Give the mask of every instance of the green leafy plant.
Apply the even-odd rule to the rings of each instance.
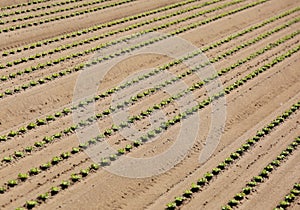
[[[58,192],[59,194],[60,188],[56,187],[55,187],[51,187],[50,191],[52,196],[57,194]]]
[[[183,197],[190,198],[191,197],[193,192],[190,190],[185,190],[183,194]]]
[[[234,198],[234,199],[239,201],[243,199],[245,196],[245,194],[243,193],[239,193],[235,195]]]
[[[38,201],[30,200],[32,201],[27,201],[26,203],[26,207],[30,209],[34,208],[38,203],[36,202]]]
[[[209,181],[213,178],[213,174],[208,172],[208,173],[205,174],[204,177],[205,178]]]
[[[103,166],[107,166],[111,164],[110,163],[109,159],[105,158],[104,157],[101,161],[101,165]]]
[[[72,174],[71,176],[71,180],[74,182],[75,182],[79,181],[82,177],[81,176],[76,174]]]
[[[2,158],[4,159],[2,161],[6,162],[10,162],[14,159],[10,156],[6,156]]]
[[[176,206],[180,206],[183,202],[185,199],[185,197],[179,196],[180,197],[176,197],[175,200]]]
[[[253,180],[256,182],[263,182],[263,177],[259,176],[255,176],[254,178],[253,176]]]
[[[242,190],[245,195],[251,194],[250,193],[252,189],[251,187],[244,187],[246,188],[242,188],[244,189]]]
[[[231,208],[232,207],[237,206],[239,202],[237,200],[233,199],[229,201],[228,204]]]
[[[118,150],[118,155],[122,155],[125,154],[125,150],[126,149],[122,148]]]
[[[55,156],[57,157],[53,157],[51,161],[51,164],[55,165],[59,163],[59,162],[63,160],[63,158],[61,157]]]
[[[176,203],[174,202],[169,203],[167,204],[167,208],[165,209],[170,210],[174,210],[176,207]]]
[[[99,164],[93,163],[90,168],[93,170],[98,170],[99,168]]]
[[[32,175],[36,175],[40,173],[41,172],[40,169],[36,168],[32,168],[29,170],[29,174]]]
[[[5,193],[6,189],[7,188],[1,187],[0,188],[0,194],[1,194]]]
[[[40,167],[41,170],[46,170],[51,167],[51,163],[49,161],[48,163],[42,164]]]
[[[40,194],[38,197],[39,200],[46,201],[49,197],[49,193],[44,193],[46,194]]]
[[[194,183],[192,183],[191,187],[191,191],[194,192],[198,192],[200,190],[200,186]]]
[[[18,177],[21,181],[24,181],[28,179],[29,175],[25,173],[25,174],[20,173],[19,172]]]
[[[26,152],[30,153],[33,149],[33,147],[29,146],[30,147],[26,147],[25,150]]]
[[[82,176],[83,177],[87,176],[89,174],[89,170],[87,169],[83,169],[79,171],[81,172],[80,173]]]
[[[9,187],[13,187],[17,185],[18,183],[18,181],[16,180],[9,180],[7,183],[7,184]]]
[[[73,147],[71,152],[72,154],[76,154],[76,153],[80,152],[80,148],[74,147]]]
[[[65,189],[69,187],[70,186],[70,182],[68,181],[62,181],[60,185],[62,188],[63,189]]]

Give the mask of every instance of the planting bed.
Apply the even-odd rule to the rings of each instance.
[[[135,0],[16,0],[0,2],[0,209],[179,209],[300,209],[300,70],[300,5],[298,0],[167,0],[157,1]],[[157,162],[127,163],[131,160],[153,160]],[[105,63],[113,63],[109,71],[104,73]],[[97,80],[97,87],[92,90],[90,85]],[[170,40],[177,40],[174,46],[167,44]],[[164,53],[171,47],[175,47],[171,53]],[[171,150],[174,157],[166,156]]]

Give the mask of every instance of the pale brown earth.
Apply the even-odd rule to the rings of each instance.
[[[225,108],[225,118],[224,129],[218,128],[214,133],[215,138],[220,135],[219,143],[207,161],[200,163],[199,156],[207,144],[208,132],[216,122],[213,117],[213,106],[209,105],[181,123],[177,123],[162,133],[153,141],[144,144],[126,154],[127,157],[151,159],[163,154],[176,144],[181,130],[190,131],[182,126],[184,122],[199,123],[192,146],[183,154],[178,154],[179,161],[168,170],[165,164],[158,169],[161,173],[146,177],[126,177],[113,173],[106,167],[101,167],[57,194],[49,197],[45,202],[40,201],[35,208],[44,209],[165,209],[167,204],[173,201],[207,172],[210,171],[270,122],[300,100],[300,51],[257,76],[231,92],[223,98],[225,103],[219,102],[219,108]],[[182,6],[88,33],[6,56],[1,56],[4,52],[30,45],[37,42],[130,16],[156,9],[182,1],[176,0],[149,1],[137,0],[122,5],[74,17],[0,34],[0,65],[10,62],[90,38],[201,4],[204,0],[193,2]],[[211,182],[176,209],[220,209],[255,176],[284,150],[296,137],[300,136],[300,114],[298,110],[266,136],[234,163],[215,177]],[[0,137],[38,120],[70,107],[75,97],[74,90],[80,77],[84,71],[80,70],[19,92],[0,98]],[[193,45],[194,49],[208,46],[277,15],[300,6],[299,0],[289,0],[283,1],[269,0],[266,2],[181,33],[178,37]],[[71,175],[89,167],[93,162],[88,153],[80,152],[38,174],[33,176],[0,194],[0,209],[28,208],[26,201],[36,200],[39,195],[46,193],[53,187],[59,186],[62,181],[69,179]],[[282,164],[271,173],[266,181],[260,184],[235,209],[274,209],[291,189],[296,182],[300,183],[300,155],[298,147]],[[159,126],[159,120],[168,120],[208,97],[209,93],[205,86],[192,93],[161,108],[161,112],[154,111],[152,115],[136,122],[129,127],[116,132],[106,138],[107,147],[93,146],[90,151],[94,155],[105,154],[109,151],[108,147],[119,150],[138,138],[135,134],[145,135],[149,131]],[[83,141],[80,136],[87,140],[93,136],[91,125],[55,140],[51,143],[25,154],[23,158],[16,158],[10,163],[0,162],[0,186],[7,187],[8,180],[17,179],[19,173],[27,173],[30,169],[51,161],[53,157],[69,151]],[[152,44],[146,47],[150,52],[138,55],[131,52],[130,56],[110,69],[95,91],[99,94],[133,79],[147,69],[159,67],[173,60],[172,56],[152,52],[150,47],[159,45]],[[231,1],[223,0],[210,5],[112,35],[40,58],[0,70],[0,77],[7,76],[33,66],[90,49],[98,45],[105,43],[182,18],[190,16],[198,12],[215,8]],[[46,136],[50,136],[62,131],[74,124],[74,115],[69,114],[0,143],[0,160],[40,141]],[[218,81],[223,89],[279,56],[298,46],[300,42],[299,34],[219,77]],[[137,115],[172,95],[204,79],[195,74],[191,74],[180,80],[184,86],[178,86],[179,82],[172,83],[165,88],[142,98],[124,108],[128,116]],[[4,81],[0,80],[0,93],[40,79],[92,59],[97,55],[91,53],[70,60]],[[214,71],[218,71],[239,61],[282,38],[299,30],[300,26],[298,22],[228,56],[212,65]],[[164,82],[169,77],[161,72],[94,103],[95,113],[101,113],[117,101],[124,101],[149,88]],[[211,59],[294,19],[300,17],[300,10],[290,14],[207,51],[203,56]],[[256,0],[244,0],[238,3],[156,31],[165,34],[186,26],[247,5]],[[118,113],[114,113],[104,117],[93,124],[102,131],[118,123]],[[53,8],[12,16],[14,18],[81,4],[92,1],[79,1]],[[118,1],[112,0],[94,5],[41,17],[46,18],[54,17]],[[166,70],[169,74],[178,75],[188,71],[187,64],[180,64]],[[49,5],[54,2],[63,2],[63,0],[54,0],[20,8],[0,10],[0,13]],[[33,19],[0,25],[0,30],[9,26],[40,20],[34,17]],[[1,7],[29,1],[21,0],[0,1]],[[288,209],[299,209],[299,196]],[[176,47],[176,53],[182,53],[187,50],[184,45]],[[85,93],[90,90],[88,86],[80,88],[80,93]],[[80,116],[83,120],[87,118],[82,110]],[[117,166],[119,159],[112,163],[112,167]],[[99,75],[93,73],[93,79],[97,80]],[[87,85],[94,81],[86,81]],[[156,51],[163,52],[163,48]],[[4,20],[10,20],[7,16]]]

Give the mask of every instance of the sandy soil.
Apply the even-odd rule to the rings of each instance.
[[[221,162],[265,125],[269,123],[293,104],[299,101],[300,73],[297,69],[300,63],[300,53],[298,52],[248,82],[226,96],[224,105],[226,113],[224,129],[215,131],[214,136],[220,135],[220,141],[210,158],[205,163],[199,164],[199,156],[207,144],[207,138],[214,122],[211,105],[203,109],[181,123],[173,125],[152,141],[132,150],[125,156],[135,158],[154,158],[163,155],[177,143],[180,132],[191,132],[192,127],[198,123],[197,130],[193,132],[196,137],[186,152],[178,155],[179,162],[165,172],[167,165],[160,166],[158,174],[143,178],[120,176],[102,168],[54,195],[45,202],[39,202],[38,209],[165,209],[167,204],[180,195],[208,171]],[[206,1],[199,1],[114,26],[100,29],[96,31],[7,56],[2,56],[3,52],[68,33],[176,3],[182,1],[152,1],[138,0],[129,3],[76,17],[6,33],[0,33],[0,55],[2,64],[54,49],[60,46],[80,41],[102,34],[198,5]],[[241,158],[211,181],[201,192],[196,193],[182,205],[182,209],[220,209],[256,175],[300,134],[299,110],[281,124],[246,153]],[[40,119],[72,106],[74,88],[82,70],[0,99],[0,136]],[[268,0],[267,2],[184,32],[178,36],[200,49],[282,13],[300,6],[297,0],[278,1]],[[39,195],[48,192],[51,187],[59,186],[62,181],[69,179],[71,175],[89,167],[94,162],[87,153],[82,151],[40,173],[8,189],[0,197],[0,209],[12,209],[23,206],[30,200],[36,200]],[[176,100],[127,128],[119,130],[106,138],[106,146],[95,145],[90,151],[98,155],[107,153],[110,147],[116,150],[125,147],[138,137],[159,126],[161,120],[171,119],[193,105],[206,99],[209,91],[203,87],[186,96]],[[236,209],[273,209],[291,189],[295,182],[300,182],[299,148],[273,172],[267,180],[256,188]],[[36,148],[30,153],[25,153],[23,158],[16,158],[10,163],[0,162],[0,186],[7,187],[8,180],[17,179],[19,173],[27,173],[30,169],[51,161],[54,157],[78,147],[82,134],[87,141],[92,135],[92,126],[88,126],[68,135],[63,136],[40,148]],[[32,66],[89,49],[97,45],[104,43],[182,18],[190,16],[198,12],[215,8],[231,1],[223,0],[213,4],[163,20],[159,21],[113,35],[63,51],[1,70],[0,76],[11,74]],[[111,69],[97,89],[99,94],[126,81],[145,69],[155,68],[172,61],[172,57],[156,54],[144,54],[126,59]],[[170,96],[183,90],[201,79],[195,74],[190,74],[179,81],[140,99],[136,102],[97,121],[94,125],[103,131],[116,123],[125,110],[129,116],[139,114]],[[46,136],[50,136],[62,131],[74,124],[74,116],[70,114],[11,138],[0,143],[0,160],[42,140]],[[223,87],[227,87],[259,67],[270,62],[276,57],[300,44],[299,34],[219,77],[219,82]],[[74,66],[92,58],[92,54],[73,59],[5,81],[0,81],[0,93]],[[213,64],[216,71],[229,66],[287,35],[299,30],[300,23],[295,23]],[[205,55],[209,60],[298,17],[300,13],[297,11],[207,51]],[[99,113],[109,108],[114,100],[124,101],[146,89],[162,83],[169,77],[161,72],[96,102],[95,107]],[[157,31],[163,33],[169,33],[181,27],[216,16],[254,2],[254,0],[246,0],[238,3]],[[168,69],[169,74],[178,75],[187,71],[186,65],[181,64]],[[0,1],[0,7],[28,1]],[[80,8],[47,16],[49,18],[85,9]],[[292,204],[290,209],[299,209],[299,197]],[[0,29],[16,24],[23,24],[37,19],[0,26]],[[66,7],[81,4],[88,1],[81,1],[61,6]],[[37,4],[41,6],[60,1],[56,0]],[[112,163],[112,167],[119,166],[120,159]],[[192,122],[189,127],[184,127],[184,122]],[[103,5],[118,1],[112,0],[98,5]],[[19,9],[29,9],[35,6],[25,6]],[[12,12],[18,9],[11,9],[4,12]],[[89,91],[87,86],[80,91]],[[178,52],[186,50],[182,46]],[[97,5],[85,7],[92,8]]]

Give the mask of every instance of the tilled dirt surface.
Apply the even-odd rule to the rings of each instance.
[[[111,166],[102,166],[101,157],[106,157],[131,144],[142,136],[147,136],[149,131],[159,128],[161,123],[172,119],[211,96],[213,91],[221,90],[232,85],[257,69],[272,62],[277,57],[299,47],[300,37],[299,28],[300,3],[296,0],[277,1],[273,0],[259,1],[249,0],[189,1],[167,0],[157,1],[135,0],[95,11],[90,9],[119,2],[115,0],[103,1],[89,5],[90,1],[52,0],[11,8],[2,8],[0,14],[18,12],[7,17],[1,17],[0,34],[0,81],[0,190],[0,209],[32,208],[49,209],[164,209],[200,178],[217,166],[260,130],[300,100],[300,51],[296,52],[236,88],[210,104],[164,129],[152,139],[137,147],[129,148],[124,154],[109,162]],[[189,198],[169,209],[221,209],[272,161],[300,135],[300,111],[294,111],[291,115],[233,162]],[[300,180],[299,148],[295,148],[277,167],[232,209],[274,209]],[[55,158],[80,146],[84,142],[134,116],[148,111],[145,116],[124,128],[120,127],[95,145],[91,143],[86,150],[80,148],[78,153],[70,153],[70,157],[54,163]],[[168,34],[174,35],[173,31],[202,22],[178,34],[176,44],[166,44],[171,38],[152,42],[115,55],[117,61],[108,57],[119,50],[149,41],[146,31],[156,27],[153,38]],[[93,73],[87,68],[74,71],[74,67],[102,56],[108,56],[107,66],[100,66]],[[84,14],[72,16],[5,32],[6,28],[69,14],[86,10]],[[72,110],[79,93],[89,98],[107,91],[93,105],[81,104],[78,109]],[[67,107],[73,111],[30,129],[26,128],[28,124],[63,111]],[[193,90],[191,86],[228,67],[232,67],[228,72],[220,74],[215,81]],[[174,59],[207,47],[206,51],[200,55],[174,65]],[[67,129],[79,122],[83,123],[92,115],[100,117],[93,122],[67,134]],[[98,170],[90,169],[88,174],[77,181],[71,180],[71,176],[89,168],[94,163],[101,165]],[[187,70],[200,64],[202,60],[211,61],[210,66],[191,73]],[[1,8],[29,2],[27,0],[0,1]],[[34,175],[28,171],[50,162],[49,168]],[[110,25],[104,24],[136,15],[134,19]],[[299,196],[286,209],[299,209]],[[172,101],[163,106],[153,107],[182,92],[181,97],[173,97]],[[102,47],[126,36],[128,40],[106,47]],[[205,162],[199,160],[202,152],[209,150]],[[50,142],[45,142],[45,137],[61,134]],[[24,88],[25,85],[42,79],[46,81]],[[151,69],[162,70],[142,78]],[[114,63],[108,72],[100,74],[110,63]],[[67,189],[61,186],[62,181],[70,181]],[[62,12],[50,12],[62,8],[72,8]],[[27,179],[18,178],[20,173],[29,175]],[[90,51],[98,46],[102,46],[98,53]],[[125,101],[130,101],[121,108],[116,105]],[[77,32],[91,27],[95,29],[82,33]],[[163,66],[171,62],[173,66],[163,70]],[[170,54],[164,53],[173,46],[175,50]],[[43,13],[41,17],[23,18]],[[21,59],[27,60],[19,64],[13,63]],[[22,157],[16,157],[18,151],[22,151]],[[184,74],[176,81],[171,78]],[[82,78],[91,76],[80,85]],[[254,3],[258,4],[248,8],[244,6]],[[63,46],[70,46],[64,50],[57,50]],[[143,95],[151,87],[153,92]],[[54,193],[52,187],[57,187],[58,192]],[[39,67],[33,71],[27,70],[33,67]],[[92,89],[92,84],[96,81],[96,88]],[[44,42],[58,37],[56,41]],[[23,126],[26,133],[19,132]],[[61,59],[58,63],[46,64]],[[13,187],[11,180],[18,182]],[[242,60],[247,58],[246,62],[238,64]],[[44,200],[38,196],[46,195]],[[74,35],[62,38],[66,34]],[[72,73],[60,73],[68,70]],[[164,88],[155,88],[163,84]],[[103,114],[106,109],[110,113]]]

